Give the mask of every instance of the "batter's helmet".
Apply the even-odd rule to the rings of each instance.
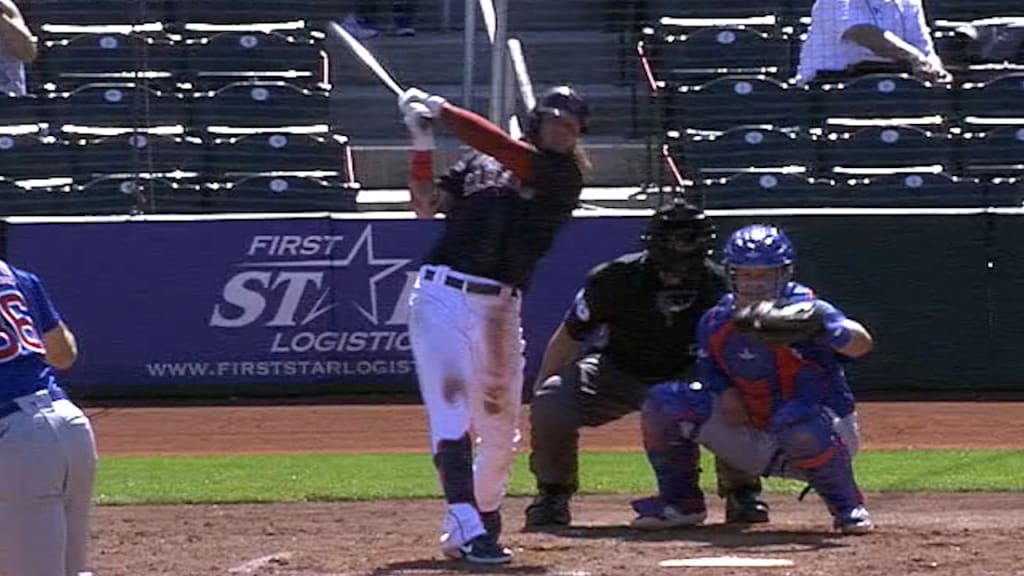
[[[533,110],[529,113],[527,134],[532,137],[536,135],[544,116],[560,117],[565,114],[571,115],[579,121],[581,128],[581,133],[585,133],[587,129],[587,119],[589,115],[589,107],[579,94],[569,86],[559,86],[549,90],[538,100]]]
[[[650,220],[642,237],[650,260],[659,271],[685,273],[703,264],[704,260],[712,255],[716,238],[716,228],[707,215],[694,205],[683,202],[677,202],[659,207]]]

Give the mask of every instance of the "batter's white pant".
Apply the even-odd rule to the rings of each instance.
[[[486,512],[497,510],[502,503],[520,435],[518,425],[524,374],[524,343],[521,326],[521,298],[518,292],[506,287],[497,295],[472,294],[445,284],[445,278],[497,285],[493,280],[463,274],[446,267],[423,266],[410,297],[409,333],[422,397],[428,413],[433,454],[441,440],[457,440],[470,431],[476,436],[476,457],[474,461],[474,489],[479,511]],[[423,276],[429,269],[433,275],[430,281]]]
[[[74,404],[67,400],[53,401],[45,390],[16,399],[21,410],[0,420],[0,576],[75,576],[86,571],[89,534],[89,514],[95,476],[96,452],[94,437],[89,420]]]

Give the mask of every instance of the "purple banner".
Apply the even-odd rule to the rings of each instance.
[[[407,297],[421,260],[441,231],[441,222],[317,218],[311,219],[19,224],[9,227],[8,261],[39,273],[81,344],[81,362],[62,379],[77,391],[91,395],[209,392],[210,387],[230,385],[233,393],[244,394],[247,385],[278,387],[282,393],[325,391],[353,386],[415,389],[415,372],[407,331]],[[541,266],[524,304],[529,373],[533,372],[552,332],[591,266],[639,246],[642,218],[578,219],[571,223]]]

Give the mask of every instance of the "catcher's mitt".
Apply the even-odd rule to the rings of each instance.
[[[733,319],[734,328],[741,333],[749,334],[770,345],[788,345],[815,339],[826,332],[825,315],[813,300],[787,304],[765,301],[745,307],[737,312]]]

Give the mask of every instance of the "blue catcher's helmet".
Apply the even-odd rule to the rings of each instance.
[[[791,242],[780,228],[771,225],[755,224],[739,229],[731,235],[723,251],[723,262],[729,277],[731,289],[741,300],[750,301],[769,300],[778,298],[792,277],[793,265],[795,261],[795,250]],[[776,270],[776,275],[763,275],[759,278],[738,278],[737,272],[744,269]]]

